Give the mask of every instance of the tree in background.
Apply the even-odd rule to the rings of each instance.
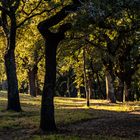
[[[1,0],[0,3],[0,15],[1,13],[0,20],[0,25],[2,28],[4,33],[6,44],[6,52],[4,58],[5,63],[7,80],[8,84],[8,104],[7,108],[8,110],[21,111],[21,108],[19,98],[18,83],[16,69],[15,57],[15,53],[17,34],[17,29],[23,26],[26,22],[31,20],[31,18],[32,18],[43,13],[47,11],[46,9],[41,11],[41,13],[39,8],[42,3],[42,0],[41,0],[35,4],[35,1],[31,1],[30,3],[26,1],[16,0],[10,1],[12,0]],[[29,9],[30,7],[30,11]]]
[[[21,0],[14,1],[10,1],[6,0],[5,2],[4,0],[0,2],[1,18],[1,25],[5,34],[7,43],[7,50],[4,58],[5,60],[6,73],[8,81],[8,105],[7,109],[10,110],[21,111],[21,108],[19,100],[18,88],[18,84],[16,72],[15,57],[14,50],[15,52],[16,42],[16,30],[17,26],[16,17],[16,12],[19,7],[20,1]],[[8,20],[10,20],[10,27],[8,21]]]
[[[82,6],[80,13],[77,17],[76,19],[77,21],[76,25],[81,31],[84,27],[85,28],[90,32],[86,32],[86,37],[87,35],[86,41],[93,46],[98,49],[101,54],[100,58],[101,57],[103,61],[103,63],[106,69],[107,77],[107,85],[109,86],[107,89],[108,94],[108,99],[112,102],[116,102],[115,91],[115,87],[114,82],[116,78],[116,75],[114,70],[117,63],[116,59],[121,53],[124,54],[120,51],[120,47],[121,49],[125,49],[125,46],[122,46],[125,37],[123,35],[119,36],[120,32],[123,34],[123,30],[130,32],[129,31],[129,30],[133,30],[133,27],[137,29],[133,32],[135,32],[139,29],[138,22],[138,9],[139,1],[137,0],[132,2],[128,1],[123,1],[117,0],[114,4],[114,1],[101,1],[103,0],[98,1],[94,1],[90,0]],[[93,39],[90,40],[90,33],[93,35]],[[119,40],[121,36],[122,40]],[[127,55],[129,55],[130,56],[128,52]],[[126,55],[125,53],[125,57],[127,57]],[[136,34],[135,37],[137,36]],[[133,41],[135,40],[134,38]]]

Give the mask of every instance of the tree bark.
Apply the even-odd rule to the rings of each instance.
[[[116,96],[118,101],[123,102],[123,96],[124,98],[123,94],[124,88],[124,83],[120,78],[118,88],[116,92]]]
[[[8,50],[8,51],[5,56],[5,61],[6,73],[8,84],[8,104],[7,108],[8,110],[21,111],[21,108],[19,100],[18,84],[16,72],[15,57],[14,50]]]
[[[54,40],[47,40],[46,43],[45,60],[46,58],[45,69],[46,69],[44,85],[42,97],[41,111],[41,115],[40,128],[43,130],[48,131],[52,131],[56,130],[56,126],[54,116],[54,103],[53,98],[55,94],[55,89],[56,73],[56,44],[54,44],[52,43],[56,41]]]
[[[64,34],[69,28],[70,30],[70,24],[64,24],[59,28],[59,32],[55,33],[50,32],[49,29],[44,30],[44,26],[47,24],[40,24],[38,27],[39,31],[40,31],[44,38],[46,43],[45,46],[45,71],[45,79],[44,84],[42,97],[41,112],[40,128],[44,131],[55,131],[56,129],[55,119],[54,114],[54,101],[53,101],[55,93],[56,72],[56,53],[59,42],[64,39],[65,35]]]
[[[73,0],[73,4],[68,5],[64,7],[58,12],[53,16],[43,21],[38,24],[38,29],[45,41],[45,61],[46,59],[45,66],[45,70],[46,70],[45,74],[45,78],[43,90],[41,107],[41,111],[40,128],[44,131],[55,131],[56,129],[55,119],[54,114],[54,104],[53,100],[55,93],[56,71],[56,53],[59,42],[64,39],[65,35],[64,36],[65,32],[71,28],[71,24],[64,24],[60,26],[58,31],[59,32],[55,33],[52,32],[48,29],[59,23],[65,18],[67,17],[67,15],[71,12],[67,12],[67,11],[71,11],[73,12],[76,10],[80,3],[81,2],[77,1],[76,2]]]
[[[98,94],[100,99],[106,99],[106,97],[102,90],[102,89],[99,76],[97,71],[96,73],[97,80],[98,86]]]
[[[86,104],[89,108],[90,104],[90,94],[88,88],[88,83],[86,71],[86,59],[85,48],[83,48],[83,65],[84,79],[84,83],[86,95]]]
[[[131,82],[127,81],[125,83],[124,91],[125,97],[125,101],[134,101],[134,96],[132,92],[131,91]]]
[[[37,85],[36,85],[37,71],[38,70],[37,66],[34,66],[33,69],[29,70],[28,74],[29,82],[29,86],[30,94],[32,97],[36,97],[37,95]]]
[[[21,108],[19,99],[18,84],[16,70],[15,55],[14,50],[15,52],[16,42],[16,18],[14,14],[10,17],[11,22],[10,33],[9,32],[9,37],[7,37],[7,49],[8,49],[5,55],[4,60],[5,58],[5,63],[6,73],[8,84],[8,104],[7,108],[8,110],[21,111]]]

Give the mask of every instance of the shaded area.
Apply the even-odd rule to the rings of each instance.
[[[105,116],[100,117],[82,121],[77,123],[71,124],[61,128],[63,131],[64,133],[65,131],[69,134],[73,134],[77,135],[81,137],[86,136],[90,137],[94,134],[95,135],[114,136],[125,138],[136,138],[140,137],[140,111],[135,112],[131,112],[135,114],[132,115],[131,113],[120,113],[104,111],[105,112],[102,112]]]
[[[93,139],[93,136],[97,137],[101,137],[101,139],[111,139],[112,136],[114,140],[117,140],[121,138],[125,138],[129,140],[132,139],[138,139],[140,136],[140,102],[131,103],[131,102],[124,104],[119,103],[117,104],[110,104],[104,100],[91,100],[91,107],[89,108],[85,107],[85,103],[86,103],[85,99],[71,98],[58,98],[60,97],[55,98],[55,113],[57,125],[59,129],[57,133],[53,134],[42,134],[39,129],[39,125],[40,117],[39,119],[40,111],[40,97],[35,98],[31,98],[28,96],[21,96],[22,107],[24,111],[19,113],[8,111],[2,111],[6,103],[5,96],[0,97],[0,140],[18,139],[31,139],[37,137],[38,139],[47,138],[52,135],[54,136],[57,135],[63,139],[67,139],[67,136],[74,137],[81,139],[81,138],[86,139]]]

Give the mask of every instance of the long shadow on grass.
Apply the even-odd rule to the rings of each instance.
[[[93,135],[97,135],[112,136],[128,138],[135,138],[140,137],[140,114],[137,110],[137,112],[120,112],[103,110],[87,109],[62,109],[61,112],[65,112],[65,113],[67,116],[67,120],[65,123],[65,118],[61,120],[61,122],[58,121],[58,125],[60,129],[60,133],[64,133],[71,134],[82,137],[87,136],[93,137],[91,136]],[[58,112],[60,111],[56,110],[56,114]]]
[[[81,137],[90,137],[90,140],[93,135],[113,136],[129,138],[133,138],[140,137],[140,115],[139,111],[135,112],[122,112],[112,111],[90,108],[84,108],[84,105],[85,101],[83,100],[77,100],[78,104],[67,103],[67,106],[64,101],[61,105],[61,102],[56,102],[56,107],[55,111],[56,121],[58,128],[58,133],[60,134],[69,135],[73,135]],[[2,118],[5,123],[7,120],[8,131],[5,129],[1,128],[0,130],[1,130],[0,134],[7,135],[8,135],[13,138],[15,135],[20,137],[22,135],[24,140],[24,135],[36,135],[37,130],[39,126],[38,125],[34,125],[34,123],[39,124],[39,119],[40,115],[39,110],[40,109],[39,105],[27,103],[22,103],[23,108],[24,112],[22,113],[15,113],[15,114],[11,112],[10,113],[0,112],[0,122]],[[92,102],[92,106],[96,105],[100,105],[107,106],[107,104],[93,103]],[[114,106],[114,104],[109,104],[109,106]],[[19,125],[16,120],[17,120],[21,123]],[[14,125],[14,128],[9,125]],[[24,126],[24,128],[20,127],[18,126]],[[19,129],[17,131],[17,128],[21,128]],[[14,118],[14,121],[11,119]],[[72,101],[75,102],[75,100]],[[29,126],[34,126],[32,127]]]

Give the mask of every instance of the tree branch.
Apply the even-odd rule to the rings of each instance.
[[[65,18],[66,18],[67,15],[72,12],[76,11],[78,6],[80,6],[78,2],[78,4],[73,3],[73,4],[68,5],[64,7],[58,12],[53,16],[48,19],[47,19],[43,21],[38,24],[38,28],[41,34],[44,34],[46,30],[49,30],[47,29],[57,24],[63,20]]]
[[[25,4],[25,3],[27,3],[22,0],[23,4],[22,11],[28,16],[30,16],[40,5],[42,1],[42,0],[39,1],[36,7],[31,10],[30,13],[25,12],[24,10]]]
[[[36,16],[42,15],[43,13],[48,12],[48,13],[55,9],[55,7],[49,10],[43,10],[43,11],[30,16],[25,19],[20,23],[17,25],[17,28],[22,27],[20,26],[24,25],[25,22],[32,18]]]
[[[4,11],[7,15],[10,15],[10,11],[7,10],[4,6],[0,6],[0,11]]]
[[[18,8],[20,3],[20,0],[16,0],[16,1],[15,5],[11,7],[10,10],[12,8],[14,11],[15,13]]]
[[[100,44],[97,44],[92,42],[87,39],[85,39],[85,41],[93,46],[97,49],[105,51],[107,51],[107,50],[103,48]]]

